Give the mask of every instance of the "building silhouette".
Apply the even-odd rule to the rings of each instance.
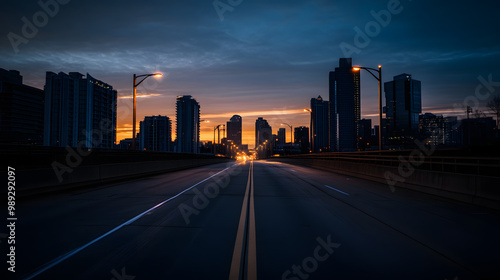
[[[44,91],[33,87],[29,86],[23,84],[23,78],[18,71],[14,70],[7,71],[7,70],[0,68],[0,143],[9,144],[22,144],[43,145],[44,95]]]
[[[445,145],[450,146],[456,146],[460,144],[459,129],[459,125],[457,116],[447,116],[449,117],[444,117],[444,123],[445,121],[444,127],[445,141]]]
[[[200,133],[200,106],[198,102],[189,95],[178,96],[176,106],[176,151],[184,153],[199,153]]]
[[[299,144],[301,153],[308,153],[309,151],[309,128],[304,126],[294,127],[294,144]]]
[[[277,138],[277,144],[280,145],[285,145],[286,143],[286,129],[284,128],[280,128],[278,129]]]
[[[329,102],[323,100],[321,96],[318,96],[318,98],[311,98],[311,145],[312,151],[316,153],[328,151],[329,149],[329,124],[328,120],[329,114]]]
[[[427,144],[431,144],[435,146],[442,145],[446,144],[445,124],[445,120],[442,115],[435,115],[431,113],[427,113],[419,115],[419,138],[424,139]]]
[[[465,146],[482,146],[491,145],[496,141],[495,137],[496,121],[491,117],[481,117],[475,118],[462,119],[459,128],[459,132],[460,136],[461,144]]]
[[[372,120],[370,119],[361,119],[359,122],[359,132],[358,137],[359,135],[358,148],[361,150],[369,150],[373,144],[372,141],[373,138],[372,133]]]
[[[418,135],[419,115],[422,111],[421,98],[421,82],[413,79],[411,75],[406,73],[394,76],[393,81],[384,83],[384,89],[386,101],[387,136],[387,144],[391,146],[411,146],[414,140]]]
[[[329,88],[330,110],[330,149],[333,151],[355,151],[358,149],[359,129],[359,122],[361,114],[360,105],[360,72],[352,70],[352,58],[339,58],[339,66],[329,73]]]
[[[117,146],[118,149],[129,150],[131,150],[132,146],[133,140],[132,138],[127,138],[120,140],[120,141]],[[139,145],[139,136],[135,138],[135,147],[136,151],[140,146]]]
[[[146,116],[143,121],[140,122],[140,131],[139,135],[140,143],[140,150],[155,151],[165,152],[169,152],[173,151],[171,137],[171,120],[166,116]]]
[[[231,141],[238,147],[241,147],[242,143],[242,117],[238,115],[233,115],[230,120],[230,121],[227,122],[227,139]]]
[[[117,91],[110,85],[94,78],[88,72],[86,77],[82,74],[77,72],[63,73],[56,74],[52,72],[46,72],[45,95],[44,126],[44,145],[49,146],[63,146],[95,148],[114,148],[114,144],[116,140],[116,121]]]
[[[264,143],[267,140],[271,145],[272,139],[272,129],[271,127],[266,120],[261,117],[260,117],[256,120],[255,127],[255,148]]]
[[[273,151],[273,152],[277,150],[278,148],[278,138],[277,134],[272,134],[271,139],[271,145],[272,145],[271,147]]]

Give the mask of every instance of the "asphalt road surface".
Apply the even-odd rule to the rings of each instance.
[[[451,279],[500,279],[500,212],[402,189],[392,192],[387,185],[304,167],[264,161],[248,161],[214,165],[104,186],[17,201],[16,252],[16,273],[7,272],[5,279],[103,279],[107,280],[180,279]],[[7,242],[2,242],[3,253]]]

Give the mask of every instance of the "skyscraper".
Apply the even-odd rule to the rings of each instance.
[[[189,95],[177,96],[176,113],[176,132],[177,152],[188,153],[199,153],[200,131],[200,106],[198,102]]]
[[[271,142],[272,140],[272,129],[271,127],[266,120],[261,117],[260,117],[256,120],[255,129],[255,148],[259,147],[258,146],[266,141]]]
[[[410,74],[401,74],[393,77],[393,81],[384,83],[384,88],[386,101],[387,135],[387,140],[389,145],[403,145],[410,144],[414,138],[418,136],[419,115],[422,111],[421,98],[421,82],[413,79]]]
[[[146,116],[144,120],[140,122],[140,132],[139,136],[140,142],[140,150],[156,151],[167,152],[172,151],[171,134],[171,120],[167,116],[163,116]]]
[[[296,144],[300,144],[300,147],[301,153],[308,153],[309,151],[309,128],[304,126],[294,127],[294,143]]]
[[[360,105],[360,76],[359,71],[352,71],[352,58],[341,58],[339,61],[339,67],[329,73],[329,87],[330,109],[330,147],[332,151],[354,151],[358,149],[357,145],[359,137],[359,122],[361,114]]]
[[[286,129],[284,128],[279,128],[277,135],[277,139],[278,145],[285,145],[286,143]]]
[[[242,144],[242,117],[238,115],[233,115],[230,120],[230,121],[227,122],[227,139],[232,141],[236,146],[240,147]]]
[[[316,153],[320,152],[324,152],[329,150],[329,142],[328,117],[329,101],[323,101],[322,97],[318,95],[318,98],[311,98],[311,139],[312,151]]]
[[[12,70],[8,71],[4,69],[0,68],[0,143],[19,144],[28,144],[43,145],[44,94],[43,90],[28,86],[23,84],[22,77],[18,71]]]
[[[46,72],[45,97],[44,124],[44,145],[49,146],[70,146],[74,147],[78,146],[92,148],[113,148],[116,138],[116,121],[117,91],[112,86],[94,78],[88,72],[86,79],[82,73],[74,72],[70,72],[69,75],[61,72],[58,74],[51,72]]]

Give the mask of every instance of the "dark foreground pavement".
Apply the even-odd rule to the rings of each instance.
[[[16,273],[8,272],[4,261],[5,279],[136,279],[282,279],[500,279],[500,212],[454,202],[402,189],[392,192],[386,185],[303,167],[262,161],[233,164],[218,164],[91,189],[17,201],[16,246]],[[3,238],[2,255],[7,251],[7,244]]]

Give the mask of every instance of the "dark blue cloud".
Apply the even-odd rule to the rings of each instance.
[[[1,11],[0,42],[0,67],[20,70],[28,83],[42,87],[45,71],[73,71],[88,72],[124,92],[130,92],[130,74],[139,72],[162,71],[169,76],[152,90],[165,94],[189,93],[206,97],[211,106],[216,106],[218,101],[231,97],[257,107],[255,96],[275,101],[263,105],[279,107],[277,102],[296,102],[287,106],[301,107],[312,97],[317,95],[328,96],[328,71],[333,69],[342,55],[340,43],[354,44],[356,26],[363,30],[368,23],[375,20],[371,13],[387,9],[388,1],[299,1],[295,0],[263,1],[245,0],[225,14],[222,22],[211,1],[73,1],[61,6],[58,13],[48,21],[28,43],[19,45],[19,53],[15,54],[7,37],[10,31],[21,35],[22,17],[30,18],[42,8],[34,1],[19,1],[10,3]],[[371,38],[369,44],[353,54],[355,64],[367,66],[383,65],[385,82],[395,75],[405,72],[422,81],[424,107],[446,108],[472,94],[478,82],[477,77],[492,74],[494,79],[500,80],[500,72],[494,63],[500,60],[500,38],[497,34],[497,14],[494,1],[473,2],[467,1],[420,1],[400,0],[402,11],[391,16],[390,22]],[[366,72],[362,77],[363,113],[373,112],[376,108],[376,84]]]

